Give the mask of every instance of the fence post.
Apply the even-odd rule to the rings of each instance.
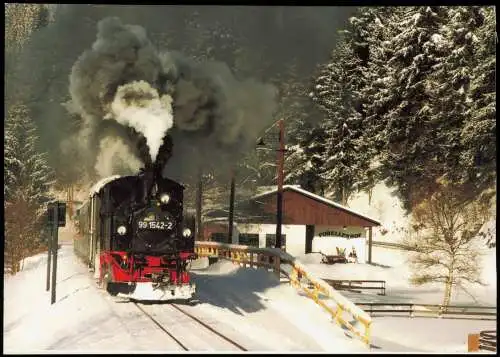
[[[410,306],[410,317],[413,318],[414,316],[414,306],[412,303]]]
[[[366,343],[367,343],[369,348],[371,348],[370,340],[371,324],[367,324],[369,325],[365,325],[365,335]]]
[[[318,290],[316,285],[314,285],[313,290],[313,300],[317,303],[319,298],[318,295]]]
[[[343,311],[342,307],[339,305],[337,305],[337,309],[335,319],[336,319],[336,323],[340,325],[340,321],[339,318],[341,318],[341,315]]]
[[[279,280],[280,276],[280,257],[278,256],[274,256],[274,271],[278,278]]]
[[[438,307],[438,317],[441,318],[442,318],[443,308],[442,304],[441,306],[440,304]]]
[[[475,352],[479,351],[479,334],[469,334],[468,337],[468,352]]]
[[[297,287],[298,285],[297,280],[298,276],[297,271],[295,266],[293,266],[292,269],[292,271],[290,275],[290,279],[292,286]]]

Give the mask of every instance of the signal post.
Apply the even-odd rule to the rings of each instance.
[[[58,227],[65,227],[66,204],[62,202],[54,202],[49,204],[47,209],[48,223],[51,229],[51,233],[48,238],[48,250],[47,273],[46,291],[48,291],[50,287],[51,257],[52,255],[52,279],[51,300],[51,304],[54,304],[56,299],[56,288],[57,266],[58,235]]]

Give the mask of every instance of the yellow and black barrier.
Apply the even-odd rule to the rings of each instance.
[[[338,325],[347,329],[369,346],[370,340],[371,317],[363,310],[342,295],[326,282],[313,276],[296,258],[276,248],[258,248],[240,245],[203,241],[196,241],[195,246],[195,251],[199,257],[216,257],[230,260],[246,267],[260,267],[272,270],[279,277],[281,272],[288,275],[292,286],[303,291],[320,306],[327,311]],[[283,268],[284,264],[292,267],[289,275]],[[353,320],[358,323],[352,323],[348,320]]]

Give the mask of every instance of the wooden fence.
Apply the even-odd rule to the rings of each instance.
[[[276,248],[259,248],[214,242],[199,241],[195,243],[195,252],[201,257],[217,257],[230,260],[245,266],[252,267],[257,266],[272,270],[278,276],[282,273],[289,277],[291,285],[303,292],[329,313],[337,324],[348,330],[363,341],[369,346],[370,340],[371,317],[364,311],[334,289],[325,281],[316,277],[308,271],[306,267],[299,262],[292,256]],[[360,324],[353,324],[351,320],[356,320]]]
[[[361,306],[371,316],[391,315],[417,317],[434,317],[457,318],[479,319],[488,320],[496,320],[496,307],[472,306],[448,306],[445,308],[441,305],[406,303],[384,303],[358,302],[357,305]]]
[[[343,290],[360,293],[364,290],[379,290],[378,295],[386,296],[386,281],[382,280],[340,280],[322,279],[337,290]]]
[[[259,267],[271,270],[279,277],[280,275],[280,257],[274,252],[272,248],[257,248],[248,246],[227,244],[215,242],[201,242],[197,241],[195,247],[195,251],[199,257],[215,257],[230,260],[245,267]]]
[[[417,251],[417,248],[399,243],[395,243],[378,241],[372,241],[372,245],[375,246],[383,247],[392,249],[410,251]]]

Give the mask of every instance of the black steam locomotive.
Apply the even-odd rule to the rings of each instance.
[[[135,176],[113,176],[99,181],[90,191],[89,200],[77,210],[76,221],[80,232],[74,242],[74,249],[77,255],[86,262],[97,278],[100,286],[112,295],[123,296],[141,300],[190,299],[196,291],[187,269],[188,263],[195,258],[194,247],[195,218],[183,213],[183,195],[184,187],[180,184],[162,176],[155,169],[146,169]]]

